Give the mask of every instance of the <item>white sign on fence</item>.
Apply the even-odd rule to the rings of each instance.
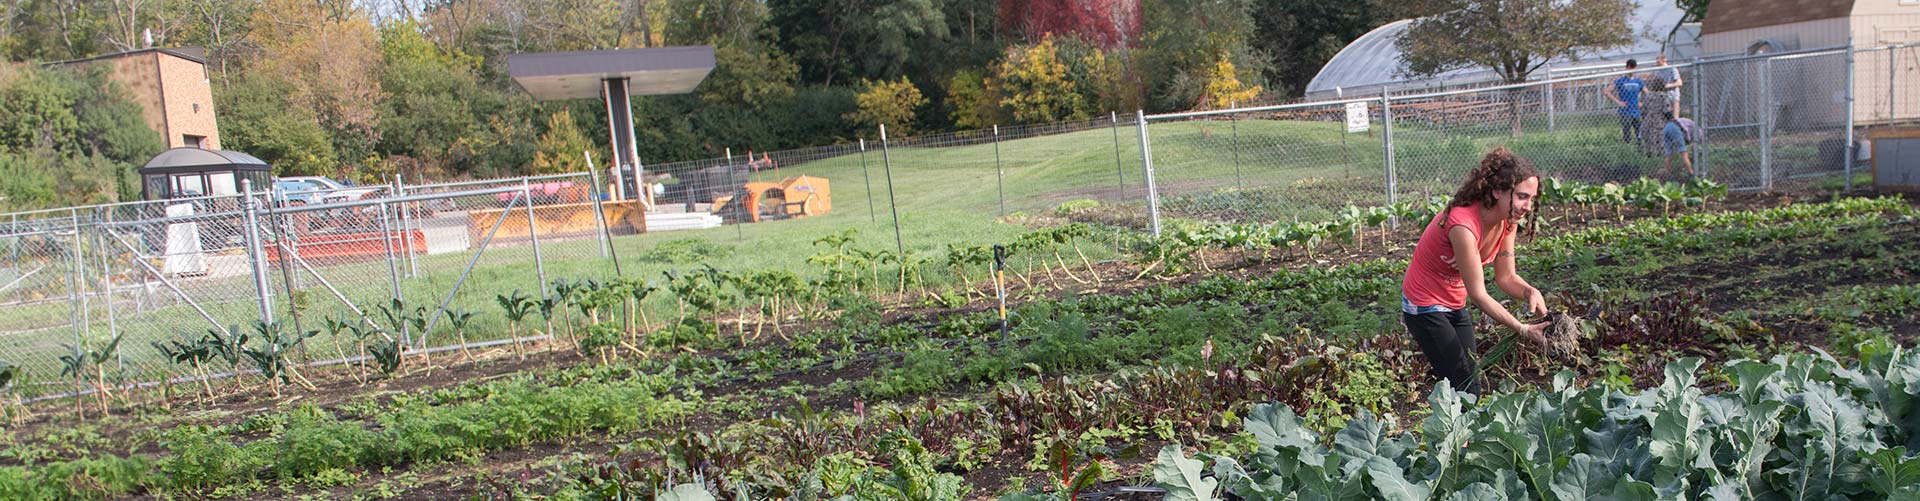
[[[1370,126],[1369,117],[1369,107],[1367,102],[1351,102],[1346,105],[1346,130],[1350,133],[1363,132],[1368,131]]]

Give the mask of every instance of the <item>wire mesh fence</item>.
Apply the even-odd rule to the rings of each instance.
[[[1216,221],[1263,222],[1323,217],[1348,205],[1363,207],[1449,194],[1486,152],[1503,145],[1528,158],[1546,175],[1585,182],[1627,182],[1644,176],[1674,181],[1700,175],[1739,190],[1775,190],[1784,186],[1845,185],[1849,162],[1848,119],[1861,120],[1878,110],[1880,124],[1916,119],[1920,103],[1910,112],[1899,98],[1902,62],[1886,63],[1885,56],[1911,54],[1916,48],[1877,49],[1879,64],[1864,58],[1850,66],[1846,49],[1704,61],[1660,67],[1581,72],[1540,81],[1417,94],[1385,94],[1377,98],[1149,116],[1150,168],[1156,173],[1164,216]],[[1669,146],[1667,124],[1682,118],[1701,130],[1699,143]],[[1879,100],[1863,99],[1850,111],[1852,92],[1881,93]],[[1863,79],[1883,83],[1848,87],[1850,67]],[[1679,143],[1692,141],[1682,126]]]
[[[1552,176],[1590,182],[1628,181],[1643,176],[1682,178],[1687,167],[1667,165],[1666,116],[1692,119],[1705,137],[1689,147],[1693,173],[1748,191],[1834,181],[1850,167],[1850,137],[1920,118],[1920,46],[1717,59],[1630,71],[1566,70],[1540,81],[1152,116],[1116,113],[1078,121],[917,135],[879,129],[845,144],[788,151],[729,151],[719,158],[645,166],[639,173],[616,170],[430,184],[390,183],[319,190],[279,184],[244,195],[124,203],[0,215],[0,309],[0,359],[23,369],[22,393],[53,394],[81,389],[62,372],[61,356],[99,349],[120,338],[111,368],[122,381],[157,381],[164,373],[162,344],[275,319],[292,332],[318,331],[298,360],[321,363],[354,357],[369,339],[392,340],[417,348],[449,348],[504,339],[513,333],[495,303],[498,296],[548,297],[560,283],[621,277],[657,282],[707,266],[738,271],[784,270],[804,276],[822,273],[817,256],[839,244],[900,269],[937,270],[959,261],[970,247],[1016,239],[1029,228],[1084,221],[1114,228],[1088,247],[1094,259],[1116,255],[1127,232],[1158,232],[1161,219],[1234,222],[1315,220],[1343,210],[1446,196],[1487,151],[1504,144]],[[1632,104],[1619,103],[1617,82],[1631,74],[1648,89]]]
[[[1263,221],[1313,219],[1328,216],[1335,204],[1378,205],[1387,203],[1383,165],[1384,130],[1374,127],[1359,132],[1348,127],[1349,105],[1362,107],[1357,112],[1376,124],[1386,111],[1374,100],[1269,107],[1198,114],[1165,120],[1153,120],[1147,127],[1160,206],[1166,216],[1211,221]]]

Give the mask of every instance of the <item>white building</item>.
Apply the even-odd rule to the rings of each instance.
[[[1463,68],[1430,77],[1410,79],[1399,74],[1404,65],[1396,42],[1414,20],[1400,20],[1379,27],[1354,40],[1333,57],[1308,84],[1305,95],[1311,99],[1329,99],[1338,96],[1377,95],[1385,88],[1394,90],[1435,89],[1496,81],[1499,77],[1490,70],[1478,67]],[[1611,49],[1577,54],[1575,58],[1559,58],[1549,62],[1549,67],[1562,71],[1573,68],[1585,68],[1590,72],[1603,65],[1608,70],[1618,69],[1617,63],[1631,58],[1650,63],[1666,48],[1673,46],[1667,53],[1679,61],[1695,57],[1692,26],[1680,26],[1685,15],[1672,0],[1641,0],[1628,24],[1634,32],[1631,44]],[[1737,0],[1716,0],[1715,8],[1721,2],[1737,3]],[[1534,78],[1546,77],[1545,72],[1539,72]],[[1679,43],[1669,43],[1670,39],[1684,40]]]

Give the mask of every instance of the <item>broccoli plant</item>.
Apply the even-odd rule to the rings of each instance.
[[[644,301],[654,292],[659,289],[645,280],[637,278],[631,279],[617,279],[618,288],[622,295],[627,314],[628,336],[637,342],[639,333],[649,329],[648,321],[644,309]]]
[[[589,325],[586,330],[586,334],[577,342],[577,347],[583,356],[592,356],[597,354],[603,366],[610,364],[609,352],[621,342],[621,329],[611,324],[600,323]]]
[[[214,394],[209,373],[206,364],[219,356],[209,338],[181,333],[178,339],[169,340],[165,342],[155,341],[150,344],[171,364],[187,366],[196,379],[200,381],[207,397],[212,398]]]
[[[548,344],[549,352],[553,351],[557,345],[553,323],[554,315],[559,304],[558,299],[554,296],[548,296],[533,302],[535,309],[540,315],[546,327],[545,332],[549,340]]]
[[[496,295],[496,302],[502,309],[509,323],[509,335],[519,360],[525,360],[525,355],[518,332],[519,325],[536,307],[535,301],[516,288],[510,295]]]
[[[72,352],[59,357],[63,368],[60,376],[73,377],[78,385],[90,385],[94,388],[96,399],[102,414],[108,413],[107,400],[111,395],[104,362],[115,357],[123,334],[117,334],[104,346],[98,349],[91,348],[84,342],[80,345],[62,344]],[[75,403],[80,419],[85,420],[85,407],[77,397]]]
[[[288,357],[303,341],[318,334],[317,330],[288,332],[284,323],[278,321],[272,322],[256,321],[253,326],[254,332],[263,345],[257,347],[249,346],[242,347],[242,352],[253,364],[267,382],[272,393],[276,398],[280,396],[282,385],[297,381],[311,389],[311,384],[299,375],[296,364],[289,363]]]
[[[342,334],[349,332],[353,323],[338,317],[330,315],[322,318],[322,330],[327,333],[329,339],[336,349],[336,353],[340,360],[344,361],[348,359],[344,351],[344,343],[340,342]],[[357,383],[364,383],[357,370],[351,375]]]
[[[356,324],[349,324],[348,329],[353,335],[361,353],[374,361],[382,374],[390,378],[396,373],[402,361],[403,345],[384,330],[376,326]]]
[[[449,323],[456,332],[456,336],[460,343],[463,360],[471,360],[472,356],[468,346],[468,342],[465,333],[466,328],[469,324],[474,314],[463,309],[451,309],[442,311]]]

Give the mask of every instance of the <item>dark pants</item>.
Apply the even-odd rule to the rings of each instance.
[[[1415,315],[1403,313],[1403,322],[1421,348],[1432,367],[1434,375],[1446,380],[1457,391],[1479,394],[1480,386],[1474,354],[1476,346],[1473,322],[1468,312],[1467,311],[1439,312]]]
[[[1638,116],[1631,116],[1621,112],[1618,116],[1623,135],[1623,141],[1630,144],[1640,141],[1640,130],[1642,123],[1642,117]]]

